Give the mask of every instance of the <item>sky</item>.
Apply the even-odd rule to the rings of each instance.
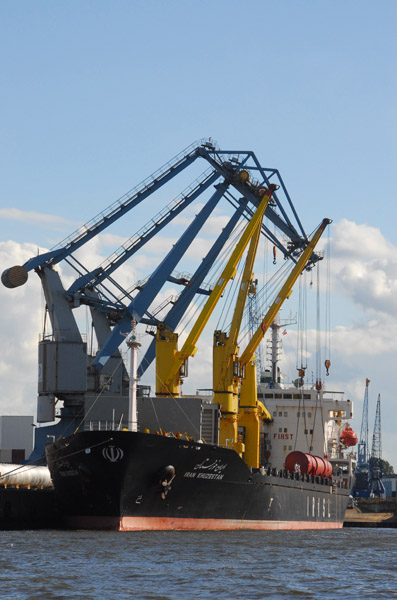
[[[222,149],[254,151],[263,166],[279,168],[306,231],[311,233],[324,216],[331,219],[332,370],[326,385],[343,390],[355,403],[354,427],[359,433],[366,377],[371,380],[369,410],[371,438],[377,396],[381,393],[383,457],[397,468],[395,370],[397,347],[397,237],[396,228],[397,40],[397,5],[394,0],[272,1],[201,0],[196,2],[72,0],[65,2],[3,0],[0,4],[0,87],[0,270],[23,263],[40,250],[51,248],[197,139],[212,137]],[[12,290],[0,286],[0,339],[3,349],[0,358],[0,414],[35,414],[37,383],[37,343],[42,326],[43,299],[38,278],[32,273],[26,286]],[[81,257],[96,265],[159,210],[156,200],[135,217],[130,217],[99,239]],[[162,238],[122,273],[127,286],[149,274],[162,258]],[[168,203],[186,184],[182,177],[160,200]],[[220,207],[211,220],[213,238],[226,217]],[[212,334],[207,333],[202,346],[201,378]],[[184,220],[166,235],[174,242],[183,230]]]

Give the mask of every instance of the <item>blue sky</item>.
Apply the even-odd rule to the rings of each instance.
[[[334,363],[338,370],[334,377],[356,402],[356,430],[359,426],[366,376],[372,380],[374,414],[377,392],[383,396],[384,456],[397,467],[394,432],[396,428],[393,372],[397,349],[396,298],[397,285],[396,182],[397,4],[393,1],[246,1],[120,1],[16,2],[4,0],[0,5],[1,90],[0,101],[0,232],[2,270],[24,250],[26,258],[37,247],[50,248],[196,139],[212,136],[223,149],[254,150],[264,166],[279,168],[308,233],[325,217],[331,217],[335,245],[333,326],[335,337]],[[22,349],[28,331],[33,341],[27,352],[23,393],[12,387],[19,413],[35,402],[28,395],[35,392],[37,333],[41,327],[29,313],[30,302],[40,310],[40,288],[30,281],[28,291],[1,290],[4,322],[0,326],[4,339],[8,334],[9,311],[16,313],[12,333]],[[3,357],[0,375],[10,390],[11,364]],[[131,236],[130,222],[112,233]],[[0,399],[0,414],[11,411],[4,395]]]

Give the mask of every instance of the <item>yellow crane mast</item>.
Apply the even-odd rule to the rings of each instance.
[[[260,228],[265,210],[272,195],[278,186],[270,183],[269,188],[265,190],[261,200],[254,214],[245,229],[231,256],[221,274],[181,350],[177,351],[177,334],[173,333],[164,325],[158,327],[156,342],[156,396],[175,396],[179,395],[180,368],[190,356],[194,356],[197,350],[196,345],[197,341],[209,319],[227,284],[235,275],[237,266],[248,244],[258,228]]]
[[[259,222],[252,236],[245,263],[229,334],[220,330],[214,331],[213,352],[213,382],[214,402],[220,405],[221,414],[219,438],[219,443],[226,446],[233,445],[238,452],[242,452],[242,447],[238,446],[237,424],[238,416],[238,399],[240,375],[238,357],[239,351],[238,338],[248,292],[253,276],[253,268],[257,251],[261,229],[261,223]]]
[[[240,371],[245,374],[241,381],[239,409],[239,426],[244,428],[244,439],[245,449],[244,460],[250,467],[259,467],[260,425],[262,420],[271,419],[271,416],[265,407],[257,399],[257,386],[255,356],[255,352],[260,342],[271,325],[285,300],[290,297],[295,283],[307,264],[314,249],[321,237],[326,227],[331,222],[328,218],[323,220],[299,258],[270,308],[267,312],[262,322],[239,359]]]

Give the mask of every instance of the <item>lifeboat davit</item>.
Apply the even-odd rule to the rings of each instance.
[[[355,432],[350,426],[351,425],[347,424],[346,425],[342,432],[341,431],[340,439],[343,444],[348,447],[354,446],[357,445],[358,441],[357,436]]]
[[[314,476],[329,477],[332,475],[332,465],[327,459],[317,456],[301,452],[302,451],[293,451],[287,455],[285,463],[286,469],[290,472],[294,472],[299,471],[303,474]]]

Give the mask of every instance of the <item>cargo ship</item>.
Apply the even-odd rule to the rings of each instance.
[[[349,449],[347,419],[352,417],[352,404],[335,393],[326,392],[319,372],[315,383],[307,384],[304,366],[293,384],[283,384],[277,368],[278,314],[302,272],[316,269],[323,258],[315,249],[330,220],[323,219],[310,238],[305,232],[278,170],[262,167],[253,152],[219,150],[212,140],[196,142],[53,249],[3,272],[2,283],[11,289],[25,284],[32,269],[40,276],[46,303],[42,338],[39,343],[38,423],[49,423],[59,416],[59,423],[36,428],[36,445],[30,461],[47,461],[66,526],[126,530],[159,529],[289,529],[341,527],[353,479],[353,456]],[[78,250],[82,247],[200,158],[210,164],[207,170],[96,269],[84,267]],[[150,276],[126,290],[115,280],[114,272],[196,199],[212,187],[212,196],[199,206],[198,213]],[[212,387],[189,397],[180,387],[188,375],[188,360],[196,354],[198,341],[214,312],[235,284],[235,300],[230,326],[213,332]],[[174,271],[220,201],[225,199],[234,211],[192,276]],[[253,271],[261,238],[273,248],[273,266],[281,252],[282,264],[273,275],[282,284],[274,289],[273,276],[264,295],[266,307],[257,308],[258,284]],[[259,345],[271,328],[273,343],[272,369],[257,376]],[[189,321],[192,304],[202,298],[206,299],[180,350],[178,332],[184,319]],[[84,305],[90,309],[93,333],[83,337],[73,311]],[[154,337],[138,363],[138,327],[144,326]],[[156,298],[164,299],[164,287],[169,284],[182,286],[182,293],[153,308]],[[156,390],[138,383],[154,360]],[[249,308],[249,341],[242,353],[243,319]],[[69,288],[64,287],[56,264],[67,262]],[[131,355],[128,373],[119,348],[125,340]],[[212,285],[203,280],[214,272]],[[95,336],[98,348],[86,342]],[[71,284],[70,268],[78,273]]]
[[[273,418],[263,426],[261,446],[261,465],[257,468],[249,467],[235,450],[212,443],[211,435],[219,426],[219,410],[203,396],[170,399],[160,420],[168,427],[189,427],[196,416],[199,435],[210,441],[206,443],[201,438],[196,441],[185,435],[160,432],[153,434],[147,433],[155,424],[148,414],[147,405],[151,404],[159,412],[164,399],[138,398],[138,414],[142,414],[141,432],[114,430],[110,425],[108,429],[78,433],[47,446],[47,459],[66,526],[73,528],[133,530],[327,529],[342,527],[354,476],[354,456],[348,452],[355,440],[347,420],[353,416],[352,402],[339,392],[329,392],[305,385],[299,378],[291,388],[275,382],[272,373],[277,373],[278,354],[273,350],[275,358],[271,371],[263,372],[258,388],[258,397],[264,399]],[[169,416],[173,405],[179,407],[183,415],[190,414],[188,421]],[[279,322],[272,325],[272,345],[274,350],[278,347]],[[292,450],[309,446],[311,453]]]
[[[295,468],[291,471],[269,467],[249,468],[234,450],[178,438],[137,432],[93,431],[66,438],[47,448],[47,459],[66,525],[71,528],[130,530],[225,530],[246,529],[259,530],[282,529],[327,529],[342,527],[352,482],[352,473],[348,462],[340,460],[333,464],[340,474],[327,476],[301,472]]]

